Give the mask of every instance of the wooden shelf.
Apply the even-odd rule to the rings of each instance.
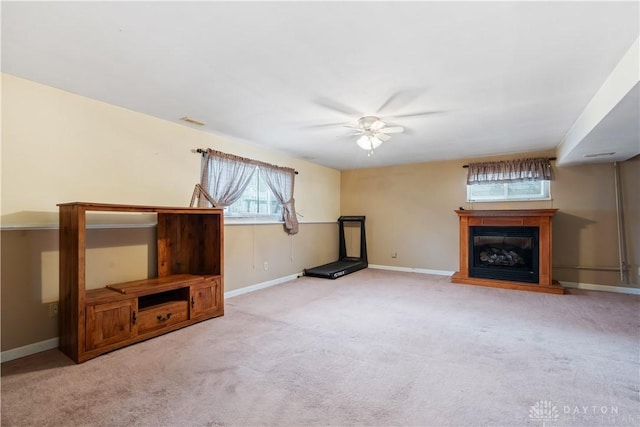
[[[106,352],[224,314],[223,234],[224,234],[222,209],[171,207],[75,202],[60,204],[60,349],[78,364]],[[156,214],[158,267],[157,277],[109,285],[103,289],[86,290],[86,214],[90,211]]]
[[[166,290],[171,290],[183,286],[187,286],[192,283],[198,282],[204,279],[204,276],[188,274],[177,274],[163,277],[132,281],[118,284],[106,285],[107,288],[120,293],[129,295],[140,296],[162,292]]]

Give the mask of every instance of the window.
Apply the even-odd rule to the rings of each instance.
[[[203,153],[201,167],[202,173],[200,183],[196,184],[191,201],[191,206],[197,201],[198,207],[216,206],[224,208],[228,216],[282,220],[285,232],[290,235],[298,233],[298,222],[293,194],[294,183],[297,172],[292,168],[282,167],[210,149],[198,151]]]
[[[504,183],[480,183],[467,185],[467,202],[486,202],[509,201],[551,200],[550,189],[550,180],[538,180],[536,181],[528,181]]]
[[[540,157],[536,158],[530,158],[489,162],[471,163],[463,167],[468,168],[467,179],[467,202],[475,202],[520,201],[545,200],[550,200],[550,182],[553,178],[551,163],[552,158]]]
[[[266,183],[258,167],[239,199],[224,209],[227,217],[257,217],[282,221],[282,206]]]
[[[282,167],[213,150],[200,150],[203,154],[201,166],[201,183],[196,185],[191,202],[192,207],[197,198],[198,207],[217,206],[225,209],[227,216],[282,220],[285,232],[290,235],[298,233],[298,223],[295,210],[295,201],[293,196],[296,171],[292,168]]]

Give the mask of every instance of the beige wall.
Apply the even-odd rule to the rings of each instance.
[[[368,253],[371,264],[434,270],[456,271],[458,267],[458,218],[454,210],[461,206],[467,209],[506,209],[551,208],[559,209],[553,221],[554,232],[553,261],[557,266],[614,267],[618,266],[618,253],[613,164],[605,164],[565,167],[555,167],[556,179],[552,184],[552,200],[537,202],[485,203],[466,203],[466,169],[461,167],[470,160],[457,160],[346,171],[342,172],[341,195],[341,211],[343,215],[366,215]],[[625,220],[628,253],[631,266],[629,287],[639,287],[637,274],[640,263],[639,199],[637,185],[640,180],[640,159],[619,163],[625,204]],[[606,285],[621,285],[619,273],[569,268],[554,268],[554,279],[571,282]],[[553,155],[553,152],[491,157],[495,160],[536,155]],[[397,252],[397,258],[391,258],[391,252]]]
[[[1,246],[2,351],[57,337],[57,319],[48,316],[48,303],[58,299],[58,202],[89,201],[109,203],[188,206],[195,183],[199,180],[200,156],[190,152],[195,148],[211,148],[284,166],[292,167],[299,171],[295,185],[296,209],[302,214],[300,232],[294,236],[287,236],[281,224],[259,225],[225,225],[225,290],[232,290],[299,273],[305,268],[334,260],[337,255],[337,228],[335,222],[339,214],[340,172],[245,143],[228,139],[184,125],[155,118],[8,75],[2,73]],[[90,229],[87,238],[87,284],[90,289],[111,283],[153,277],[156,271],[155,227],[143,225],[154,222],[152,218],[139,214],[116,220],[112,216],[89,214],[89,224],[114,223],[131,228]],[[264,262],[269,262],[269,269],[264,271]]]
[[[335,221],[339,213],[339,171],[287,156],[283,154],[195,129],[190,126],[159,119],[2,73],[2,227],[57,224],[57,202],[94,201],[108,203],[184,206],[188,205],[195,185],[199,180],[200,156],[190,151],[197,148],[211,148],[284,166],[292,167],[300,172],[296,179],[296,208],[307,222]]]

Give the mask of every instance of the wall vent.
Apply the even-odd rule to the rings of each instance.
[[[617,153],[613,152],[606,152],[604,153],[586,154],[583,156],[586,158],[593,158],[598,157],[611,156]]]
[[[180,119],[180,120],[193,124],[200,126],[204,126],[205,125],[204,123],[186,116],[181,118]]]

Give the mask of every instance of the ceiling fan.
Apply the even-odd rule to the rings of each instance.
[[[371,156],[376,148],[391,138],[389,134],[404,132],[404,128],[400,126],[390,126],[378,117],[374,116],[364,116],[359,119],[357,126],[347,126],[355,130],[354,136],[360,135],[357,141],[357,145],[363,149],[368,151],[368,155]]]
[[[388,134],[401,133],[405,132],[405,127],[394,125],[386,122],[386,119],[406,118],[430,115],[440,113],[442,111],[427,111],[415,112],[407,114],[384,114],[382,110],[398,109],[400,104],[408,104],[423,93],[425,89],[407,89],[396,92],[389,97],[377,110],[375,115],[363,115],[356,110],[337,101],[326,98],[315,99],[315,103],[324,108],[346,115],[360,117],[355,125],[351,123],[328,123],[311,127],[343,126],[354,130],[353,136],[360,136],[357,140],[357,145],[363,149],[368,151],[368,156],[372,155],[374,150],[382,144],[391,138]],[[384,119],[379,116],[382,112]]]

